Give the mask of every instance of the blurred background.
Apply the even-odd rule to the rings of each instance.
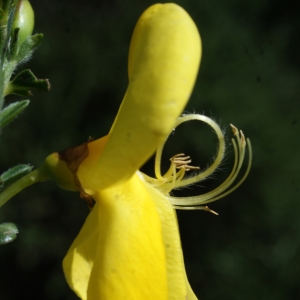
[[[201,194],[215,187],[229,174],[233,159],[230,122],[241,129],[252,141],[254,160],[249,177],[236,191],[210,206],[219,216],[200,211],[179,211],[178,215],[187,272],[191,285],[199,299],[264,300],[300,299],[300,201],[299,196],[300,164],[300,109],[299,2],[279,0],[226,1],[198,0],[180,0],[176,2],[187,10],[199,28],[203,44],[203,57],[196,85],[186,111],[202,113],[217,120],[228,133],[228,154],[220,170],[210,179],[192,188],[180,191],[180,195]],[[48,154],[86,141],[90,135],[97,138],[107,134],[116,114],[127,86],[127,62],[128,48],[133,28],[140,14],[154,2],[145,0],[61,1],[31,0],[36,16],[35,33],[45,33],[44,41],[30,62],[21,68],[31,68],[37,77],[50,79],[53,88],[48,94],[35,93],[29,106],[21,116],[1,133],[0,172],[19,163],[30,163],[38,168]],[[77,194],[61,190],[51,181],[32,186],[15,197],[0,210],[0,222],[15,222],[21,231],[14,242],[0,247],[0,300],[20,299],[27,296],[33,299],[56,300],[73,300],[77,299],[64,280],[61,264],[63,258],[82,225],[89,211],[86,204]],[[191,123],[178,128],[167,144],[164,156],[167,168],[168,158],[181,151],[192,156],[194,164],[204,168],[211,162],[215,154],[217,142],[213,132],[206,125]],[[153,163],[147,163],[143,170],[149,173],[153,172]]]

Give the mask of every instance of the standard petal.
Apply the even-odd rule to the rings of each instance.
[[[94,190],[106,188],[113,184],[126,181],[154,152],[159,143],[172,131],[176,118],[180,115],[190,96],[197,75],[201,53],[201,43],[198,31],[192,19],[182,8],[175,4],[156,4],[147,9],[140,18],[134,31],[130,48],[129,61],[129,86],[111,131],[108,142],[99,160],[90,171],[93,175],[89,183],[89,189]]]

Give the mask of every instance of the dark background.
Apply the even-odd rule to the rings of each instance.
[[[187,271],[190,282],[199,299],[228,299],[232,300],[269,299],[276,300],[300,298],[300,238],[299,159],[300,93],[299,20],[299,2],[277,0],[227,1],[199,0],[176,1],[190,13],[201,33],[203,45],[203,58],[195,89],[186,110],[205,114],[214,118],[226,129],[231,122],[242,130],[252,140],[254,159],[250,175],[242,186],[232,194],[209,206],[220,213],[218,217],[202,211],[179,211],[178,215]],[[36,16],[35,33],[45,33],[44,41],[32,60],[21,68],[31,68],[38,77],[51,79],[52,91],[46,94],[35,93],[30,105],[18,119],[4,130],[1,136],[0,165],[1,172],[18,163],[29,163],[38,167],[49,153],[86,141],[89,135],[97,138],[107,134],[117,112],[127,85],[127,56],[131,33],[140,14],[154,2],[133,0],[77,1],[61,1],[31,0]],[[19,194],[0,210],[0,222],[15,222],[21,230],[17,240],[0,248],[0,300],[20,299],[27,296],[33,299],[56,299],[73,300],[77,299],[65,283],[61,265],[62,260],[88,213],[88,208],[77,194],[61,190],[52,182],[45,182],[31,187]],[[199,123],[181,127],[172,138],[176,141],[167,145],[165,160],[181,150],[193,156],[195,164],[205,167],[215,155],[216,141],[211,130]],[[233,158],[230,142],[231,133],[228,128],[228,155],[218,174],[193,189],[182,191],[184,195],[202,193],[214,187],[230,170]]]

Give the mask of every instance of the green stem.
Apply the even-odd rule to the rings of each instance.
[[[4,205],[7,201],[27,187],[33,184],[41,181],[45,181],[49,177],[44,174],[42,167],[31,172],[12,184],[0,194],[0,207]]]

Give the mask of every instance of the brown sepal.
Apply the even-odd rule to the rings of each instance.
[[[80,192],[80,197],[86,201],[90,209],[94,208],[95,203],[94,199],[84,191],[77,175],[77,172],[80,165],[89,154],[88,143],[92,142],[93,138],[89,137],[88,141],[78,146],[72,148],[68,148],[59,152],[59,159],[64,161],[74,176],[74,181]]]

